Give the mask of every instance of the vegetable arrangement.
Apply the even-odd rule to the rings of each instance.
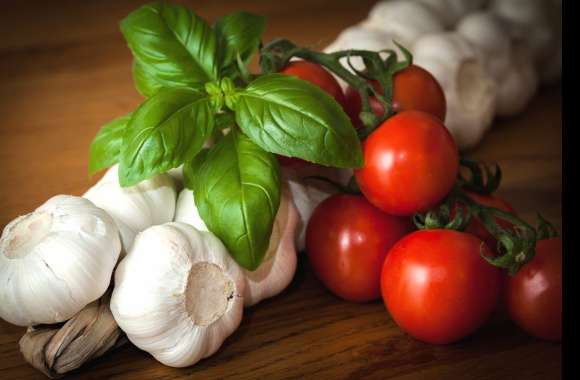
[[[331,292],[348,301],[365,302],[382,298],[393,320],[411,335],[430,343],[448,343],[462,338],[479,328],[504,297],[513,320],[532,335],[554,340],[561,338],[561,244],[552,226],[543,219],[537,229],[517,217],[509,204],[493,194],[500,184],[501,172],[462,158],[446,121],[450,110],[448,94],[430,71],[414,63],[415,57],[395,40],[389,50],[350,49],[324,53],[302,48],[283,38],[262,45],[265,18],[240,11],[224,16],[212,26],[186,7],[152,2],[132,12],[120,23],[122,32],[133,55],[133,76],[136,88],[146,98],[137,109],[106,124],[90,145],[89,173],[109,168],[103,178],[81,197],[56,196],[35,211],[10,222],[0,238],[0,317],[12,323],[30,328],[19,344],[27,361],[51,377],[58,377],[124,342],[122,331],[128,340],[168,366],[187,367],[215,353],[241,322],[243,309],[284,291],[296,271],[297,251],[305,250],[316,275]],[[249,73],[248,62],[258,51],[261,73]],[[546,288],[539,289],[533,276],[545,278]],[[83,324],[95,312],[101,323]],[[437,22],[422,24],[426,29],[439,29]],[[65,355],[62,362],[55,358],[54,347]],[[512,275],[503,289],[503,271]],[[74,333],[78,327],[86,332],[83,339]],[[345,94],[335,76],[348,85]],[[48,329],[37,325],[64,323]]]

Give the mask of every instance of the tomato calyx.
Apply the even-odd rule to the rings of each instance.
[[[469,224],[472,216],[468,209],[462,208],[457,209],[454,214],[451,211],[453,206],[446,202],[442,204],[437,208],[424,213],[418,213],[413,216],[413,222],[417,228],[421,230],[430,229],[444,229],[460,231],[464,231]]]
[[[484,195],[488,195],[494,193],[499,188],[502,178],[502,172],[500,166],[496,163],[493,172],[489,165],[470,160],[461,156],[460,161],[460,170],[458,178],[458,184],[462,189]],[[462,173],[461,169],[463,169],[469,173],[467,177]]]
[[[537,240],[544,240],[559,237],[559,233],[553,224],[547,220],[539,213],[537,213],[537,218],[539,219],[538,226],[536,229],[537,233]]]
[[[359,116],[364,126],[358,132],[361,139],[365,138],[379,125],[394,113],[393,106],[393,75],[411,65],[413,61],[411,53],[397,42],[393,41],[402,53],[404,60],[398,61],[396,52],[390,48],[376,52],[372,51],[351,49],[329,53],[324,53],[297,46],[292,42],[286,39],[275,39],[260,49],[260,65],[262,74],[277,72],[289,63],[291,58],[299,58],[322,66],[352,86],[360,95],[362,103],[362,110]],[[370,97],[376,98],[384,107],[383,117],[378,117],[372,110],[370,103]],[[354,69],[350,59],[354,57],[361,58],[365,67],[363,71]],[[383,91],[377,91],[372,84],[372,80],[378,81]],[[341,59],[345,59],[352,72],[341,64]],[[386,58],[381,57],[381,53],[388,54]]]

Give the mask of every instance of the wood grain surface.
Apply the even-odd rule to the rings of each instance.
[[[180,369],[165,367],[148,355],[131,346],[126,346],[97,360],[69,378],[170,379],[186,378],[285,379],[302,378],[325,379],[450,379],[556,379],[561,377],[561,345],[533,339],[520,331],[502,313],[498,313],[475,335],[457,344],[438,346],[421,343],[404,334],[389,317],[382,303],[356,304],[341,301],[327,292],[314,277],[303,254],[296,277],[285,293],[247,310],[240,327],[214,356],[190,368]],[[80,195],[98,179],[87,176],[88,145],[102,124],[135,108],[141,99],[133,88],[130,72],[131,57],[118,29],[118,21],[143,2],[135,1],[4,1],[0,9],[0,228],[17,216],[29,212],[55,194]],[[500,194],[510,201],[521,216],[532,221],[537,210],[561,228],[562,151],[561,86],[541,89],[524,113],[515,118],[495,121],[493,130],[469,156],[502,165],[504,180]],[[363,19],[374,2],[370,0],[346,1],[296,0],[286,3],[270,1],[192,1],[188,3],[197,13],[211,21],[227,12],[242,9],[268,16],[267,40],[281,35],[300,44],[323,48],[344,28]],[[16,343],[25,330],[0,321],[0,379],[45,378],[24,362]]]

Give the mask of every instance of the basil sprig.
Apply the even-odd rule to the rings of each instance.
[[[263,17],[244,12],[236,12],[220,18],[213,27],[185,6],[155,2],[143,6],[129,14],[121,23],[121,30],[133,55],[133,76],[136,88],[146,99],[133,113],[115,120],[103,127],[92,143],[89,169],[92,173],[118,163],[120,185],[130,186],[184,164],[185,185],[193,189],[196,205],[202,218],[210,230],[223,241],[230,253],[240,265],[249,270],[258,268],[267,250],[274,220],[280,201],[280,174],[275,154],[301,158],[308,161],[334,167],[361,167],[363,162],[360,142],[349,119],[333,98],[316,86],[293,77],[274,74],[249,76],[246,66],[260,46],[266,22]],[[214,137],[215,144],[207,149],[201,149]]]

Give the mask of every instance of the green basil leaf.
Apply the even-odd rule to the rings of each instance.
[[[187,189],[194,190],[195,176],[200,167],[204,163],[208,153],[209,149],[204,148],[191,160],[184,162],[183,167],[183,175],[184,185]]]
[[[178,166],[187,160],[192,159],[201,149],[207,138],[211,136],[214,126],[214,113],[210,105],[209,99],[204,93],[190,89],[164,89],[141,104],[138,109],[134,112],[123,136],[120,158],[119,178],[121,186],[130,186],[150,177]]]
[[[146,68],[135,59],[132,66],[132,74],[135,86],[137,90],[142,96],[146,97],[150,97],[154,95],[158,92],[163,88],[163,84],[158,81],[153,74],[149,73]],[[179,87],[178,85],[173,87]]]
[[[256,270],[263,259],[268,247],[274,220],[280,201],[280,181],[278,164],[274,155],[263,150],[244,135],[233,130],[211,148],[201,162],[193,167],[194,171],[193,191],[195,196],[195,202],[200,214],[210,231],[220,238],[236,261],[243,267],[249,270]]]
[[[217,45],[215,33],[207,23],[184,6],[172,5],[157,2],[145,5],[129,14],[121,23],[121,30],[138,64],[134,75],[140,92],[150,93],[149,89],[158,85],[164,87],[189,87],[217,79]]]
[[[101,170],[109,167],[118,162],[119,155],[121,148],[122,140],[127,124],[131,118],[131,114],[129,114],[118,118],[108,123],[101,128],[93,140],[90,146],[89,173],[91,175]]]
[[[221,60],[221,67],[225,68],[230,65],[235,63],[236,55],[239,54],[243,62],[247,64],[251,59],[253,54],[258,48],[265,30],[266,22],[265,17],[245,12],[235,12],[224,16],[217,21],[214,28],[216,32],[219,46],[219,51],[222,55]]]
[[[262,148],[270,152],[292,157],[296,157],[319,164],[337,167],[361,167],[363,163],[361,146],[355,130],[346,114],[335,100],[319,87],[294,77],[277,74],[267,74],[255,80],[245,89],[238,93],[239,97],[235,109],[237,123],[246,135]]]

